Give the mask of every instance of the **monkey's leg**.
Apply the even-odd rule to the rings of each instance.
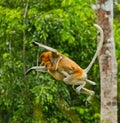
[[[86,82],[84,81],[82,81],[80,82],[84,84],[80,85],[76,88],[74,88],[74,85],[72,86],[74,90],[75,90],[77,94],[80,94],[81,89],[84,88],[85,84],[86,86]]]
[[[71,77],[72,79],[71,75],[64,71],[61,71],[61,73],[65,76],[64,81],[64,82],[69,83],[67,82],[71,81]],[[96,85],[96,83],[90,80],[86,79],[85,81],[93,85]],[[82,80],[81,82],[77,82],[80,83],[84,83]],[[76,81],[75,85],[77,83]],[[74,89],[74,84],[73,87]]]
[[[90,80],[86,79],[86,83],[87,82],[93,85],[96,85],[96,83]]]
[[[29,74],[30,72],[34,70],[43,72],[47,72],[48,71],[46,67],[44,66],[36,66],[32,67],[25,72],[25,75]]]
[[[62,71],[60,72],[66,77],[71,75],[67,73],[68,72]]]
[[[69,84],[73,85],[73,77],[71,75],[64,71],[61,71],[61,73],[66,77],[62,80],[67,84]]]
[[[84,93],[89,95],[87,99],[85,105],[86,103],[86,106],[89,104],[91,99],[95,92],[91,90],[84,88],[83,87],[81,93]]]
[[[81,87],[85,85],[83,84],[86,84],[86,81],[85,80],[81,80],[77,78],[73,78],[75,77],[72,75],[67,74],[69,75],[67,76],[62,80],[67,84],[73,85],[74,88],[74,85],[80,85]]]
[[[67,76],[62,80],[67,84],[71,84],[74,91],[75,89],[76,93],[80,94],[81,89],[85,86],[86,82],[86,81],[81,80],[83,81],[81,81],[74,78],[66,72],[64,71],[60,72],[65,76]],[[77,85],[79,84],[80,86],[79,85],[76,89],[74,86]],[[82,85],[80,85],[80,84],[81,84]]]

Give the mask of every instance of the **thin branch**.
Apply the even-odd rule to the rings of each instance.
[[[26,33],[24,29],[23,34],[23,61],[24,67],[23,65],[24,71],[24,75],[25,73],[26,69],[25,56],[26,47],[25,46],[26,37]],[[28,3],[26,3],[26,5],[23,17],[23,26],[27,25],[26,24],[26,18],[28,10]],[[24,76],[24,77],[25,77],[26,76]]]

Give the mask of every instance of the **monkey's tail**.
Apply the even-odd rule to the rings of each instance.
[[[100,41],[98,45],[97,51],[96,51],[95,55],[94,55],[92,60],[88,66],[85,70],[85,73],[88,73],[96,59],[102,47],[104,39],[104,34],[102,29],[99,25],[95,24],[94,25],[100,32]]]

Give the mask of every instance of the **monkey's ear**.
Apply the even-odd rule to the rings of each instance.
[[[47,50],[57,54],[57,50],[53,48],[47,46],[37,42],[33,41],[32,43],[33,45],[41,47],[46,49]]]

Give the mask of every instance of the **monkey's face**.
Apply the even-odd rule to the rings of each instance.
[[[43,65],[47,67],[47,66],[51,64],[51,54],[53,53],[49,52],[45,52],[43,53],[42,53],[40,57],[41,65]]]

